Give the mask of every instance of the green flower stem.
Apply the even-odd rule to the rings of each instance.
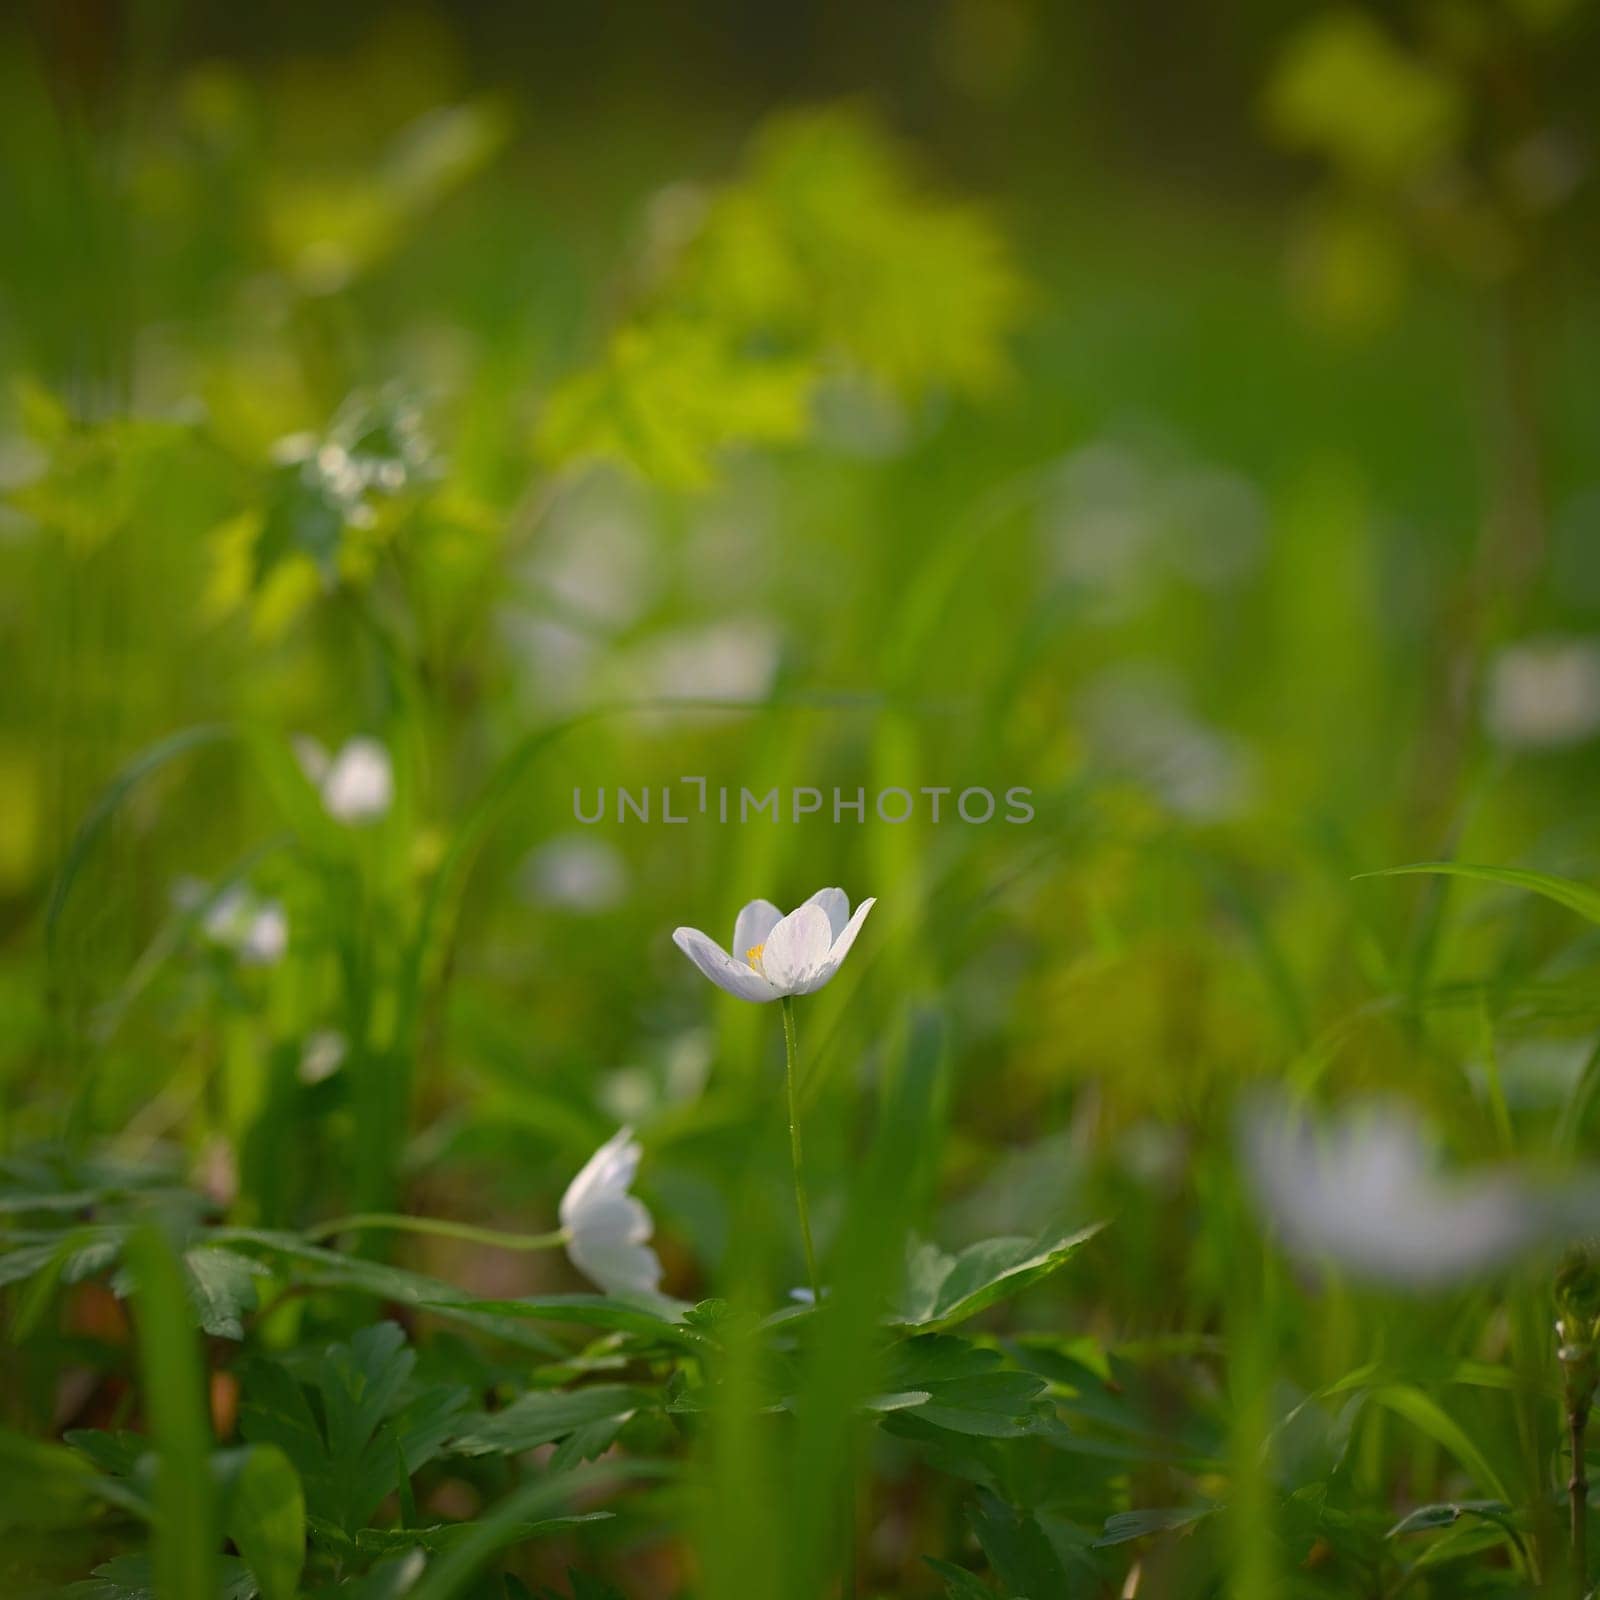
[[[1585,1465],[1587,1428],[1589,1412],[1588,1404],[1578,1401],[1571,1404],[1568,1414],[1569,1443],[1572,1465],[1568,1487],[1570,1508],[1570,1528],[1573,1575],[1573,1589],[1575,1600],[1584,1600],[1588,1593],[1587,1519],[1588,1505],[1588,1482]]]
[[[814,1304],[821,1306],[821,1290],[805,1192],[803,1158],[797,1094],[798,1053],[792,996],[785,996],[781,998],[786,1055],[786,1079],[792,1166],[799,1223],[808,1277]]]
[[[546,1234],[528,1235],[499,1231],[447,1220],[390,1213],[361,1213],[330,1220],[307,1229],[302,1236],[309,1242],[319,1242],[347,1232],[371,1230],[392,1230],[459,1240],[512,1250],[527,1251],[560,1247],[567,1241],[566,1229],[559,1229]]]

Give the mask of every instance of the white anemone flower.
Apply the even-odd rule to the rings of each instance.
[[[235,885],[222,893],[209,908],[204,919],[205,934],[216,944],[233,951],[242,964],[252,966],[272,966],[281,959],[287,948],[289,929],[287,915],[280,901],[259,899],[244,886]]]
[[[302,769],[320,792],[325,809],[338,822],[356,825],[378,820],[387,814],[393,802],[394,785],[392,761],[383,743],[368,736],[353,737],[332,758],[319,742],[307,737],[294,742]]]
[[[629,1127],[624,1127],[597,1150],[569,1185],[560,1203],[559,1216],[570,1261],[607,1294],[656,1294],[662,1274],[661,1262],[649,1244],[654,1229],[650,1212],[628,1190],[636,1173],[642,1152]]]
[[[1538,1187],[1512,1166],[1485,1168],[1458,1176],[1443,1175],[1432,1160],[1419,1123],[1405,1109],[1381,1103],[1358,1109],[1318,1130],[1285,1105],[1259,1105],[1243,1120],[1242,1149],[1258,1207],[1291,1253],[1327,1261],[1358,1277],[1404,1289],[1436,1289],[1486,1273],[1534,1249],[1592,1233],[1600,1219],[1600,1187],[1593,1174],[1576,1174],[1563,1182]]]
[[[725,990],[747,1001],[761,1002],[818,991],[835,976],[876,900],[868,897],[851,916],[848,897],[837,887],[822,889],[786,917],[770,902],[758,899],[745,905],[735,921],[732,956],[700,930],[680,926],[673,934],[675,942],[707,978]]]

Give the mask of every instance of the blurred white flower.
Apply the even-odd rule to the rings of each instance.
[[[851,917],[848,897],[840,888],[822,889],[786,917],[767,900],[752,901],[741,910],[735,922],[732,957],[699,929],[679,926],[672,938],[706,977],[730,993],[752,1002],[764,1002],[790,995],[816,992],[832,979],[842,963],[876,899],[868,898]]]
[[[626,868],[618,851],[602,841],[573,834],[551,839],[531,856],[526,866],[526,882],[531,895],[542,904],[580,913],[599,913],[613,908],[623,899],[627,885]]]
[[[1536,1188],[1509,1166],[1456,1177],[1440,1175],[1415,1118],[1394,1105],[1376,1104],[1353,1111],[1318,1129],[1283,1104],[1258,1104],[1242,1120],[1242,1153],[1257,1205],[1286,1246],[1296,1255],[1327,1260],[1357,1276],[1403,1288],[1438,1288],[1488,1271],[1539,1245],[1581,1235],[1600,1226],[1600,1183],[1592,1176],[1572,1178],[1557,1186]]]
[[[1600,642],[1547,638],[1526,641],[1501,649],[1489,666],[1484,715],[1489,734],[1503,745],[1525,748],[1550,748],[1582,742],[1600,730]]]
[[[604,635],[633,624],[654,600],[661,583],[661,549],[649,507],[637,486],[618,478],[594,476],[574,483],[551,503],[541,536],[518,571],[532,592],[536,612]]]
[[[778,629],[764,618],[746,618],[664,632],[644,642],[618,665],[619,684],[631,685],[632,691],[676,698],[710,697],[751,698],[767,694],[777,669],[780,640]]]
[[[241,884],[225,891],[211,906],[204,919],[204,931],[213,943],[231,950],[244,965],[265,966],[275,964],[285,954],[288,938],[288,919],[281,902],[260,899]]]
[[[318,741],[305,737],[295,740],[296,753],[307,778],[319,789],[325,809],[336,821],[354,825],[382,819],[392,806],[394,788],[392,763],[385,745],[372,737],[360,736],[350,739],[332,758]]]
[[[1196,823],[1227,821],[1250,809],[1255,788],[1254,764],[1248,747],[1231,735],[1204,722],[1187,710],[1180,687],[1157,667],[1136,665],[1110,671],[1086,689],[1079,702],[1084,729],[1099,759],[1144,783],[1171,812]]]
[[[342,1065],[347,1053],[347,1041],[342,1033],[332,1028],[314,1031],[305,1039],[297,1072],[298,1080],[307,1085],[315,1085],[332,1077]]]
[[[1261,564],[1267,544],[1268,507],[1260,488],[1247,477],[1196,456],[1182,441],[1160,428],[1123,426],[1069,453],[1047,474],[1040,503],[1038,531],[1055,574],[1082,590],[1098,620],[1112,622],[1137,614],[1171,578],[1209,590],[1226,590],[1247,581]]]
[[[662,1271],[661,1263],[649,1243],[654,1227],[646,1206],[628,1192],[640,1162],[641,1148],[627,1126],[599,1148],[568,1186],[559,1207],[559,1218],[566,1237],[567,1254],[576,1267],[607,1294],[657,1293]]]

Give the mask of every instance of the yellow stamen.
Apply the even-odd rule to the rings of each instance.
[[[761,971],[761,960],[764,949],[764,942],[748,949],[746,953],[747,962],[754,970]]]

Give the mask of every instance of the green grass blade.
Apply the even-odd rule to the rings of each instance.
[[[1553,901],[1600,925],[1600,891],[1565,877],[1523,869],[1493,867],[1474,864],[1450,862],[1422,862],[1360,874],[1362,878],[1392,877],[1410,875],[1442,875],[1528,890]]]
[[[212,1443],[201,1354],[179,1260],[165,1236],[152,1225],[134,1233],[125,1251],[136,1288],[135,1303],[141,1397],[158,1458],[152,1550],[157,1592],[165,1600],[215,1600],[217,1588],[218,1527],[210,1462]]]

